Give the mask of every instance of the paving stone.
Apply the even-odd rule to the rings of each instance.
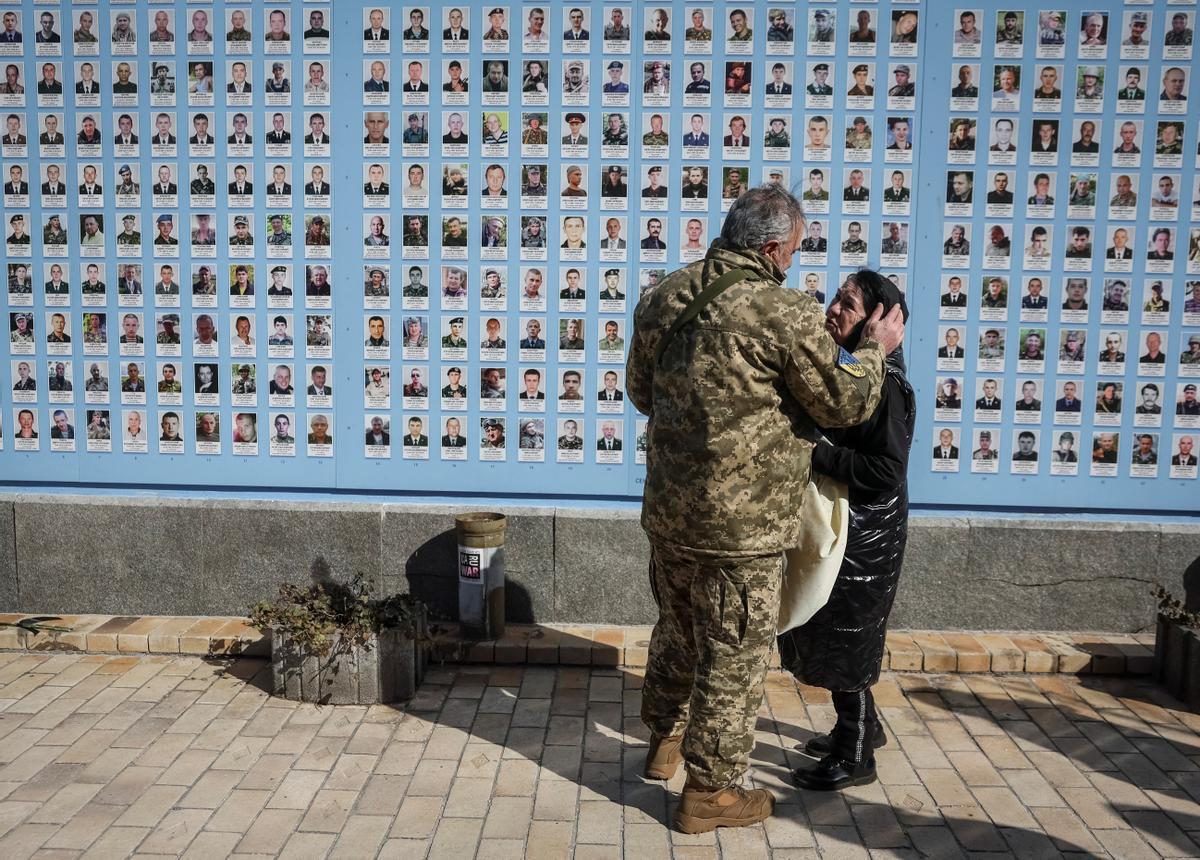
[[[366,815],[353,815],[348,819],[344,828],[331,849],[329,857],[338,860],[358,860],[365,857],[373,857],[384,840],[392,821],[388,816]]]
[[[189,658],[0,655],[0,686],[23,693],[21,700],[0,699],[0,855],[189,856],[555,857],[790,858],[960,856],[1191,856],[1200,853],[1200,721],[1142,680],[1063,675],[885,675],[875,689],[890,743],[876,753],[880,782],[833,795],[793,790],[788,771],[808,760],[791,748],[833,720],[827,691],[796,687],[786,675],[770,675],[755,735],[753,784],[770,789],[779,800],[775,815],[761,826],[689,836],[668,829],[683,775],[666,787],[641,780],[647,734],[638,717],[642,674],[630,670],[496,665],[435,668],[415,709],[310,706],[273,699],[247,683],[263,665],[246,659],[222,667]],[[974,647],[1003,657],[1004,643],[975,636],[918,634],[892,641],[928,656],[950,647],[964,672]],[[1002,636],[1025,660],[1047,640]]]
[[[365,784],[371,773],[378,757],[373,755],[351,755],[343,754],[337,761],[332,769],[325,783],[325,788],[334,790],[359,791]]]
[[[435,832],[444,802],[442,797],[420,797],[408,796],[403,802],[390,830],[389,835],[396,838],[413,839],[431,838]]]
[[[810,848],[816,844],[803,806],[795,803],[787,804],[777,802],[772,816],[763,823],[766,839],[771,849],[790,848]]]
[[[42,823],[65,824],[89,804],[100,788],[99,784],[75,783],[64,786],[49,800],[41,804],[35,813],[27,819],[32,823]]]
[[[366,816],[394,816],[399,809],[404,797],[410,778],[403,776],[377,773],[370,776],[359,795],[355,809],[357,813]]]
[[[529,828],[532,816],[533,800],[529,797],[497,797],[492,800],[485,822],[482,834],[485,841],[493,839],[502,840],[524,840]],[[619,833],[620,817],[618,808],[618,816],[616,828]],[[584,803],[580,815],[581,826],[584,818],[583,813]]]
[[[1131,831],[1097,830],[1095,835],[1104,848],[1114,857],[1123,860],[1149,860],[1160,856],[1137,832]]]
[[[281,784],[285,776],[289,773],[296,756],[290,755],[263,755],[248,768],[238,787],[244,789],[268,789],[273,791]]]
[[[142,766],[167,768],[173,765],[179,757],[189,746],[193,740],[192,736],[180,734],[163,734],[154,740],[143,750],[139,751],[134,763]]]
[[[1150,844],[1152,848],[1164,857],[1187,856],[1195,856],[1200,853],[1196,843],[1183,832],[1165,813],[1155,810],[1131,810],[1124,813],[1125,820]]]
[[[73,817],[46,842],[45,847],[51,849],[74,850],[81,851],[86,849],[91,845],[103,834],[109,830],[110,826],[123,811],[123,807],[105,805],[91,802],[78,811]]]
[[[171,766],[166,769],[156,782],[160,784],[182,786],[190,786],[206,771],[215,760],[217,756],[215,752],[203,750],[187,750],[180,755]]]
[[[227,857],[231,855],[240,838],[238,834],[230,833],[202,832],[197,834],[182,856],[184,860],[210,860],[210,858],[218,858]]]
[[[856,860],[869,857],[869,852],[863,844],[857,830],[853,827],[818,826],[813,829],[821,857],[835,857],[841,860]],[[722,845],[723,851],[726,841],[722,839]],[[739,844],[731,841],[733,845]],[[751,844],[750,848],[756,847]]]
[[[452,782],[443,812],[444,817],[454,817],[483,818],[487,813],[494,781],[489,778],[457,778]]]
[[[200,830],[206,820],[211,814],[211,810],[197,809],[176,809],[169,812],[139,846],[139,852],[147,854],[157,854],[178,855],[184,852]]]
[[[523,839],[493,839],[483,838],[480,842],[477,857],[499,860],[522,860],[525,856],[525,843]],[[587,848],[600,846],[579,846],[573,856],[577,860],[584,860],[588,856],[580,852]]]
[[[1200,829],[1200,806],[1193,797],[1184,791],[1170,791],[1152,790],[1147,793],[1156,805],[1168,814],[1175,824],[1186,831],[1193,832],[1193,837]]]
[[[10,795],[12,799],[42,802],[48,801],[63,788],[78,781],[84,766],[79,764],[62,764],[53,762],[41,768],[34,776],[24,783]]]
[[[89,858],[122,858],[130,856],[138,844],[143,841],[149,831],[147,828],[125,827],[108,827],[92,844],[83,857]]]
[[[299,825],[300,830],[333,833],[339,833],[346,824],[358,793],[351,791],[338,791],[325,789],[317,792],[307,812]]]
[[[511,759],[501,761],[498,773],[495,792],[497,796],[510,796],[533,797],[537,782],[539,767],[536,762],[525,759]]]
[[[1065,810],[1058,808],[1044,808],[1032,807],[1031,811],[1044,831],[1052,840],[1057,848],[1062,851],[1081,851],[1097,853],[1103,850],[1093,834],[1077,815],[1071,810]]]
[[[126,810],[115,822],[116,826],[131,827],[155,827],[182,796],[186,789],[180,786],[162,785],[152,785],[147,788]]]
[[[294,832],[290,837],[281,852],[282,856],[293,858],[320,860],[326,856],[335,840],[334,834],[310,832]]]
[[[527,860],[555,860],[569,855],[573,836],[574,824],[569,822],[543,821],[534,821],[531,825],[527,845]]]
[[[457,762],[450,760],[422,760],[417,766],[408,785],[407,794],[411,796],[431,796],[443,798],[448,794],[457,768]]]
[[[236,852],[247,854],[262,854],[273,855],[278,853],[295,830],[303,814],[299,810],[279,809],[264,809],[236,846]]]
[[[428,860],[458,860],[475,854],[483,824],[482,819],[468,818],[453,818],[447,817],[442,819],[438,825],[429,850]]]
[[[972,787],[972,792],[993,822],[1000,827],[1017,828],[1036,826],[1035,820],[1014,792],[1006,787],[985,787]]]
[[[578,786],[570,782],[554,780],[540,780],[536,790],[533,817],[535,821],[551,820],[574,821],[577,817]]]
[[[1059,791],[1075,813],[1083,822],[1086,827],[1093,830],[1115,829],[1129,827],[1101,793],[1093,788],[1063,788]]]
[[[283,809],[302,810],[306,809],[324,781],[326,774],[320,771],[295,770],[286,775],[267,805],[269,809]]]
[[[233,789],[229,794],[225,801],[206,822],[205,829],[215,831],[244,834],[270,798],[272,792],[268,790]]]
[[[992,852],[1005,850],[1006,844],[998,831],[981,807],[965,805],[941,809],[944,819],[962,845],[971,852]]]

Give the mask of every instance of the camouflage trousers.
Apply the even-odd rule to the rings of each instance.
[[[745,772],[753,745],[756,716],[761,701],[770,646],[775,639],[783,565],[782,554],[744,558],[694,558],[664,545],[651,543],[650,582],[660,613],[650,641],[640,716],[651,731],[661,736],[684,735],[682,752],[689,774],[703,785],[727,787]]]

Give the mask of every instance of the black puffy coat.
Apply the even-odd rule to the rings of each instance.
[[[908,506],[906,473],[915,420],[915,398],[900,363],[889,361],[882,400],[875,414],[865,423],[828,436],[833,444],[819,444],[813,453],[813,468],[848,484],[850,516],[845,557],[827,604],[803,625],[779,637],[782,664],[803,683],[838,691],[859,691],[870,687],[879,677],[888,617],[893,603],[907,539]]]

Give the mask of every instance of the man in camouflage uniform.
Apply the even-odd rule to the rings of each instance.
[[[235,234],[229,238],[229,246],[234,247],[254,247],[254,238],[249,232],[249,219],[243,215],[238,215],[234,220]]]
[[[248,364],[243,364],[237,367],[237,377],[233,380],[232,393],[236,395],[256,394],[256,383],[251,377],[252,366]]]
[[[330,332],[324,329],[324,318],[320,315],[312,317],[311,326],[307,332],[307,346],[317,348],[327,348],[331,346],[331,337]]]
[[[482,426],[484,437],[481,443],[481,447],[487,449],[504,449],[506,446],[506,439],[504,433],[505,429],[502,419],[492,418],[482,419]]]
[[[620,114],[614,113],[608,115],[608,120],[602,136],[602,144],[608,146],[623,146],[628,145],[628,133],[624,117]]]
[[[490,299],[500,299],[504,297],[504,290],[498,270],[494,269],[488,269],[485,273],[485,281],[481,288],[480,292],[481,298]]]
[[[270,219],[270,230],[267,237],[267,246],[287,246],[292,244],[292,238],[290,232],[284,228],[284,222],[281,215],[273,215]]]
[[[841,247],[842,253],[849,254],[864,254],[868,251],[866,242],[861,237],[861,223],[856,221],[851,221],[847,228],[848,238],[842,242]]]
[[[450,334],[443,336],[441,342],[442,348],[467,348],[467,340],[461,336],[461,331],[464,324],[464,317],[456,317],[449,320]]]
[[[390,297],[390,289],[384,279],[384,273],[382,269],[376,267],[369,270],[369,277],[364,287],[364,297],[380,299]]]
[[[408,298],[428,298],[428,287],[423,281],[423,272],[420,266],[416,265],[412,265],[408,271],[409,281],[403,288],[403,297]]]
[[[528,127],[523,131],[521,142],[526,145],[544,145],[548,144],[548,134],[545,128],[541,127],[541,119],[539,115],[533,113],[528,120]]]
[[[630,29],[628,25],[623,23],[623,10],[619,9],[613,9],[611,13],[611,22],[604,27],[603,36],[605,40],[614,41],[628,41],[630,38]]]
[[[663,117],[659,114],[654,114],[651,118],[651,130],[643,134],[643,144],[649,146],[665,146],[669,145],[670,133],[663,128]]]
[[[627,396],[649,419],[643,526],[651,542],[650,578],[660,615],[650,642],[641,716],[652,732],[646,776],[669,780],[683,759],[689,772],[675,824],[688,833],[751,824],[769,816],[773,802],[766,789],[748,791],[734,784],[747,767],[770,647],[775,637],[783,566],[782,551],[799,543],[802,493],[809,482],[812,442],[795,429],[812,422],[824,427],[852,426],[870,417],[880,400],[884,358],[904,335],[899,309],[882,320],[878,311],[866,323],[859,351],[853,356],[838,347],[826,331],[822,307],[802,292],[784,288],[785,273],[806,232],[800,203],[780,185],[770,184],[746,191],[731,207],[720,235],[702,260],[674,273],[643,295],[636,311],[627,368]],[[732,268],[749,273],[717,296],[656,356],[661,340],[686,306],[708,285]]]
[[[141,244],[142,240],[141,233],[135,229],[136,220],[136,216],[132,214],[126,214],[122,219],[124,229],[116,235],[116,241],[119,246],[136,246]]]
[[[66,245],[68,241],[68,237],[66,232],[61,226],[61,220],[59,214],[49,214],[47,224],[43,230],[43,243],[46,245]],[[118,243],[121,243],[121,234],[118,234]]]
[[[772,117],[769,128],[764,138],[764,147],[772,147],[786,148],[791,146],[790,136],[786,129],[786,120],[781,117]]]
[[[578,423],[573,419],[568,419],[563,422],[563,429],[567,432],[563,435],[558,437],[557,442],[557,446],[558,450],[582,450],[583,446],[583,440],[581,436],[577,435]]]
[[[701,8],[692,11],[692,22],[693,26],[686,29],[685,34],[685,40],[689,41],[708,42],[712,42],[712,30],[704,25],[704,12]]]
[[[856,116],[851,127],[846,132],[846,148],[856,150],[870,150],[872,146],[873,134],[864,116]]]
[[[180,381],[176,376],[176,369],[174,364],[167,363],[162,366],[162,379],[158,381],[157,387],[158,393],[175,393],[177,394],[182,392],[182,385]]]
[[[179,317],[175,314],[167,314],[162,317],[160,323],[163,330],[156,335],[156,343],[164,345],[176,345],[180,344],[181,338],[177,329],[179,322]]]
[[[89,369],[89,377],[85,383],[85,391],[90,392],[107,392],[109,389],[108,379],[102,375],[102,371],[99,364],[94,362]]]
[[[816,43],[829,43],[835,41],[835,29],[830,19],[830,15],[828,11],[823,9],[817,9],[813,14],[813,31],[810,41]]]
[[[228,42],[248,42],[252,41],[253,37],[251,33],[245,26],[245,13],[240,10],[234,10],[231,14],[230,24],[231,28],[227,33],[226,38]]]

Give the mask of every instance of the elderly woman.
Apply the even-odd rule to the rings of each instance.
[[[845,557],[827,604],[806,623],[779,638],[782,663],[801,683],[830,689],[837,718],[832,734],[810,738],[804,751],[821,758],[817,765],[795,771],[796,784],[814,790],[834,790],[876,781],[874,749],[886,743],[870,689],[879,676],[888,616],[892,606],[906,543],[908,514],[906,474],[916,412],[914,394],[907,380],[901,348],[888,355],[881,405],[867,422],[844,431],[832,431],[812,452],[812,468],[849,485],[850,521]],[[888,278],[865,268],[847,278],[826,312],[826,327],[836,342],[848,352],[857,349],[866,321],[880,305],[886,313],[899,304],[906,320],[908,313],[903,296]]]

